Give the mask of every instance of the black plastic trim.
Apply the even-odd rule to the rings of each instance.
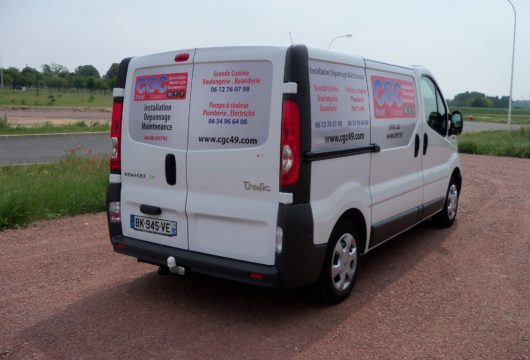
[[[118,88],[125,88],[128,69],[128,68],[130,61],[134,58],[130,57],[122,60],[119,66],[117,76],[115,87]]]
[[[445,197],[441,197],[406,211],[372,225],[369,247],[370,249],[374,247],[395,235],[409,228],[424,219],[428,218],[441,210],[445,202]]]
[[[108,205],[111,202],[119,202],[121,197],[121,183],[109,183],[107,190],[106,202],[107,212],[107,220],[110,238],[111,237],[123,234],[122,233],[122,228],[121,223],[111,223],[110,220]]]
[[[422,218],[427,218],[433,215],[443,209],[445,201],[445,199],[443,196],[439,198],[428,202],[423,205],[423,209]]]
[[[300,153],[303,154],[311,151],[311,119],[309,78],[308,55],[308,51],[306,45],[292,45],[287,49],[286,54],[284,78],[284,82],[292,82],[297,83],[297,94],[284,94],[283,98],[293,100],[297,103],[300,110],[301,123],[300,126]],[[286,192],[293,193],[293,203],[308,203],[310,199],[311,175],[311,164],[307,162],[302,161],[300,165],[299,181],[293,186],[281,186],[280,192]]]
[[[115,252],[137,258],[141,261],[156,265],[167,265],[167,258],[172,255],[176,260],[176,264],[187,268],[189,271],[230,280],[267,287],[279,287],[279,282],[278,271],[276,267],[253,263],[194,252],[126,237],[121,235],[111,237],[112,246]],[[264,278],[260,279],[250,278],[249,273],[261,274]]]
[[[371,145],[343,150],[332,151],[317,153],[309,152],[304,154],[304,161],[309,162],[336,158],[349,156],[363,154],[367,153],[378,152],[376,143]]]
[[[310,204],[300,204],[290,205],[280,204],[278,211],[278,225],[283,229],[283,246],[281,254],[277,254],[275,263],[279,271],[281,285],[285,287],[298,287],[307,285],[318,281],[324,260],[328,244],[314,245],[313,232],[314,223]]]
[[[403,231],[417,223],[421,218],[421,214],[422,206],[418,206],[384,220],[372,225],[369,248],[376,246],[391,237]]]

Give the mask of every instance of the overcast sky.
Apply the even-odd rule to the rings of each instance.
[[[112,63],[126,57],[184,48],[235,45],[290,45],[289,30],[294,42],[326,49],[332,37],[344,34],[353,34],[353,38],[340,38],[333,43],[333,50],[400,65],[422,64],[433,72],[446,96],[450,98],[459,92],[476,90],[494,96],[508,95],[509,91],[513,32],[513,12],[507,0],[329,0],[325,1],[305,0],[211,0],[207,1],[149,0],[94,0],[86,1],[64,0],[0,0],[0,64],[4,67],[14,66],[20,69],[27,65],[39,69],[43,63],[57,63],[66,66],[71,72],[79,65],[93,64],[103,75]],[[530,99],[530,0],[513,0],[518,15],[513,99]]]

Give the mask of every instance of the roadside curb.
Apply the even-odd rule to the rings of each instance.
[[[0,139],[19,138],[34,138],[50,136],[65,136],[82,135],[84,136],[89,135],[93,135],[110,134],[110,131],[102,131],[98,132],[81,132],[59,133],[54,133],[32,134],[6,134],[0,135]]]

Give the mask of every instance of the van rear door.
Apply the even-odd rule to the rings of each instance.
[[[193,251],[268,265],[274,264],[274,253],[279,196],[279,169],[282,95],[286,48],[260,47],[240,48],[225,48],[197,49],[195,54],[190,111],[187,168],[188,197],[186,209],[189,227],[189,249]]]
[[[122,180],[121,207],[123,223],[122,229],[125,236],[188,250],[188,233],[185,209],[187,192],[186,165],[186,157],[191,84],[193,67],[192,62],[194,50],[178,52],[171,52],[136,58],[130,61],[125,91],[122,132]]]

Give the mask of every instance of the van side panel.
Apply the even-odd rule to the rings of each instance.
[[[365,148],[370,146],[369,107],[368,92],[363,59],[349,58],[349,62],[339,63],[341,59],[326,59],[324,54],[314,52],[310,55],[317,57],[309,60],[311,99],[311,115],[312,145],[311,152],[314,159],[311,163],[312,169],[311,200],[314,222],[314,244],[326,244],[334,227],[341,214],[352,208],[360,210],[369,225],[370,215],[369,171],[371,155],[369,151],[335,158],[325,158],[326,154]]]
[[[342,214],[351,209],[357,209],[361,211],[367,224],[370,224],[371,215],[369,211],[370,207],[369,179],[370,153],[314,162],[312,169],[313,177],[322,181],[312,183],[312,206],[314,221],[314,240],[315,244],[327,243],[334,226]]]
[[[421,140],[418,135],[421,131],[422,123],[420,117],[418,103],[420,99],[417,89],[414,70],[375,62],[367,61],[367,72],[372,119],[371,124],[371,141],[379,145],[382,151],[373,154],[370,173],[370,189],[372,197],[372,217],[373,231],[370,243],[371,247],[389,238],[389,234],[396,234],[413,225],[420,220],[423,191],[423,180],[421,160],[421,149],[416,151],[420,144]]]

